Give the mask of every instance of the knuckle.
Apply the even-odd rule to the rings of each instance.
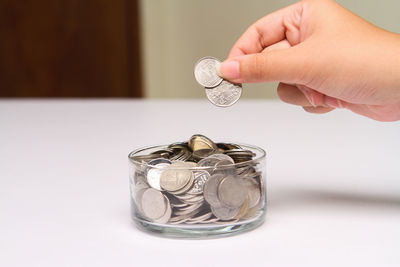
[[[247,73],[247,77],[252,81],[260,81],[264,80],[266,72],[265,70],[266,64],[265,65],[266,58],[265,60],[265,55],[261,54],[256,54],[251,57],[251,58],[248,63],[248,65],[246,69]]]

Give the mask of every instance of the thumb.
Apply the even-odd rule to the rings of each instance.
[[[303,78],[304,68],[302,62],[305,62],[305,59],[301,52],[296,47],[292,47],[287,49],[280,49],[268,51],[261,53],[251,54],[227,59],[218,66],[218,72],[220,76],[235,83],[251,83],[273,81],[278,81],[286,83],[301,83]]]

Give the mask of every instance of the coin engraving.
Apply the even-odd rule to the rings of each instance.
[[[160,185],[162,189],[169,191],[177,191],[185,187],[192,178],[192,171],[191,171],[187,169],[178,168],[178,167],[182,167],[181,163],[177,162],[179,163],[173,163],[166,167],[162,172],[160,178]]]
[[[211,57],[204,57],[197,62],[194,69],[194,74],[196,79],[198,83],[205,87],[214,87],[218,85],[222,82],[222,78],[218,76],[216,68],[219,63],[220,65],[220,61],[218,59]]]
[[[189,193],[192,194],[199,194],[203,193],[203,189],[206,182],[209,179],[210,175],[207,171],[201,170],[195,170],[197,171],[193,171],[194,177],[194,183],[192,188]]]
[[[213,88],[209,88],[204,91],[206,91],[206,95],[210,102],[219,107],[228,107],[234,104],[240,99],[242,92],[242,87],[241,85],[233,84],[229,82],[224,80],[221,84]]]
[[[210,102],[215,105],[219,107],[228,107],[236,103],[241,96],[242,92],[242,85],[232,83],[218,76],[217,71],[217,67],[220,62],[218,59],[211,57],[204,57],[199,60],[195,65],[194,72],[195,78],[199,84],[205,88],[206,95]]]

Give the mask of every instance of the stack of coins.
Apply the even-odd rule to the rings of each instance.
[[[217,106],[222,107],[227,107],[232,105],[238,101],[241,96],[242,90],[242,84],[234,84],[218,76],[217,71],[217,66],[221,63],[218,59],[211,57],[204,57],[199,60],[195,65],[194,72],[195,78],[199,84],[205,87],[206,95],[210,102]]]
[[[243,219],[250,219],[256,216],[263,204],[264,189],[262,173],[257,170],[257,161],[253,160],[255,155],[252,151],[244,149],[237,144],[225,143],[216,143],[202,135],[193,135],[188,142],[173,143],[161,149],[145,155],[130,155],[130,159],[134,166],[131,178],[131,189],[132,199],[137,211],[142,218],[151,222],[163,224],[196,224],[219,223],[231,223]]]

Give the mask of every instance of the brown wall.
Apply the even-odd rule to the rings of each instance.
[[[0,0],[0,97],[142,97],[139,44],[138,6],[137,1],[128,0]]]

